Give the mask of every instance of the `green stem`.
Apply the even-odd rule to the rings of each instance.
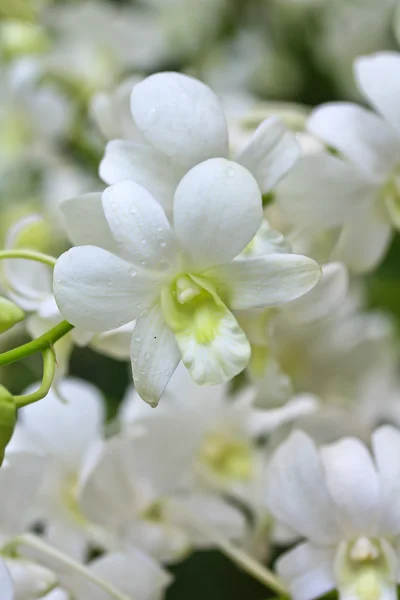
[[[245,552],[231,543],[212,527],[199,518],[177,501],[171,501],[179,510],[181,514],[184,513],[190,520],[194,527],[217,547],[226,556],[240,568],[264,585],[281,595],[287,597],[291,596],[283,581],[267,568]]]
[[[39,262],[54,267],[57,261],[57,259],[49,255],[43,253],[30,250],[18,249],[14,250],[6,250],[0,251],[0,260],[7,259],[24,259]]]
[[[48,393],[53,382],[56,364],[56,360],[54,351],[52,347],[49,347],[42,351],[43,361],[43,374],[42,383],[39,389],[31,394],[14,396],[14,400],[17,407],[19,408],[43,399]]]
[[[7,365],[22,359],[39,351],[42,351],[54,345],[57,341],[63,337],[73,329],[73,325],[72,325],[66,321],[63,321],[38,338],[7,352],[0,354],[0,366]]]
[[[74,571],[93,583],[100,589],[116,600],[133,600],[126,595],[120,592],[110,583],[100,578],[83,565],[48,544],[41,539],[31,534],[23,534],[13,540],[3,548],[3,551],[13,550],[19,546],[25,546],[36,550],[56,561],[60,564]]]

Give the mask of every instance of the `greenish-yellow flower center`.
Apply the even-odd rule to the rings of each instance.
[[[207,436],[204,441],[200,453],[200,460],[215,474],[225,479],[231,479],[245,481],[251,477],[253,470],[253,455],[251,446],[244,440],[240,440],[217,433],[212,433]]]
[[[225,309],[213,285],[200,278],[190,274],[185,274],[180,276],[169,286],[163,289],[161,304],[165,320],[175,334],[184,333],[190,333],[199,344],[208,344],[213,341],[218,331],[219,323]]]
[[[160,523],[164,520],[163,504],[161,500],[159,500],[149,505],[142,514],[143,519],[150,521],[153,523]]]
[[[396,587],[396,576],[397,566],[393,561],[394,552],[389,543],[384,539],[361,536],[353,540],[340,545],[336,557],[335,570],[340,588],[348,590],[352,596],[361,600],[379,600],[382,596],[382,591],[388,587]]]

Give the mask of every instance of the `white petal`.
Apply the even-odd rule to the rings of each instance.
[[[100,436],[104,417],[104,401],[100,392],[95,386],[83,380],[69,378],[59,382],[58,386],[62,399],[52,389],[43,400],[36,404],[25,407],[20,412],[24,427],[44,453],[52,456],[68,467],[75,468],[79,465],[84,453],[90,444]],[[25,393],[29,393],[28,389]]]
[[[268,468],[268,473],[266,495],[268,506],[273,516],[292,528],[300,534],[319,544],[331,543],[338,539],[339,532],[335,517],[335,511],[326,487],[323,470],[318,451],[312,440],[306,435],[299,431],[294,431],[278,448],[273,455]]]
[[[249,170],[255,177],[263,193],[268,193],[276,184],[292,167],[299,158],[301,151],[300,146],[293,133],[289,132],[283,122],[278,118],[274,116],[262,122],[253,135],[245,149],[236,157],[237,162],[241,164]]]
[[[121,423],[122,427],[126,427],[128,431],[130,426],[135,424],[135,422],[143,417],[152,416],[156,414],[150,405],[143,401],[132,385],[127,390],[119,407],[118,414],[118,418]]]
[[[57,304],[63,317],[73,324],[87,331],[99,332],[113,329],[121,326],[133,320],[150,307],[155,301],[158,291],[158,284],[157,280],[152,281],[143,275],[138,273],[131,264],[104,250],[93,246],[83,246],[70,249],[58,259],[54,272],[54,292]]]
[[[14,589],[13,582],[5,564],[3,560],[0,559],[0,588],[1,592],[2,600],[15,600]]]
[[[110,92],[103,91],[95,93],[90,102],[90,113],[104,137],[110,140],[121,138],[129,140],[142,141],[141,136],[133,121],[130,109],[130,97],[134,85],[143,79],[141,76],[131,76],[121,82],[115,89]]]
[[[106,146],[105,154],[100,164],[100,177],[109,185],[125,180],[132,180],[146,188],[169,213],[172,209],[174,193],[179,181],[187,170],[178,166],[165,156],[150,146],[122,140],[114,140]]]
[[[6,558],[5,563],[6,567],[12,579],[13,583],[14,592],[16,600],[29,600],[32,598],[42,598],[43,594],[57,583],[57,577],[48,569],[37,564],[32,561],[24,559],[16,559]],[[3,588],[0,587],[1,597],[3,599]],[[0,579],[0,586],[2,583]]]
[[[95,335],[90,342],[90,347],[103,354],[119,360],[125,360],[130,358],[130,349],[134,326],[135,322],[131,322],[116,329]]]
[[[132,436],[114,437],[107,441],[91,462],[82,481],[79,495],[81,508],[86,516],[93,521],[116,532],[120,536],[124,534],[124,527],[128,525],[154,502],[177,489],[191,464],[199,443],[199,434],[186,418],[161,414],[150,419],[143,419],[132,432]]]
[[[228,138],[227,127],[221,103],[212,90],[202,83],[190,77],[176,73],[159,73],[149,77],[134,87],[131,98],[131,111],[137,126],[149,143],[168,157],[181,164],[190,167],[209,158],[221,156],[226,158],[228,151]]]
[[[246,524],[244,516],[238,509],[232,506],[221,498],[210,494],[200,493],[195,493],[184,496],[177,496],[176,501],[167,506],[168,514],[173,522],[183,528],[190,538],[191,542],[197,547],[208,548],[215,546],[207,539],[201,533],[193,524],[192,515],[201,520],[210,526],[226,539],[239,541],[243,541],[246,530]],[[178,510],[181,505],[183,510]]]
[[[70,597],[68,592],[58,587],[54,589],[49,593],[44,596],[42,596],[42,600],[70,600]]]
[[[65,228],[68,236],[73,245],[94,245],[116,253],[118,248],[113,238],[109,227],[104,215],[100,192],[96,193],[90,193],[63,201],[60,205],[60,209],[63,216]]]
[[[328,229],[338,225],[350,218],[355,210],[361,206],[368,205],[372,203],[379,188],[374,183],[367,181],[364,175],[351,165],[336,157],[324,152],[302,157],[279,185],[276,191],[278,204],[296,227],[303,227],[310,230]]]
[[[166,324],[159,305],[155,305],[148,314],[137,320],[132,339],[131,352],[132,369],[135,387],[141,398],[153,406],[156,406],[163,391],[181,359],[181,355],[173,333]]]
[[[28,516],[28,512],[34,501],[36,495],[41,484],[46,464],[46,460],[44,456],[31,452],[23,451],[7,452],[7,464],[2,466],[0,470],[0,487],[8,492],[0,495],[0,524],[2,535],[9,535],[11,537],[22,532],[25,523]]]
[[[160,599],[173,578],[153,559],[135,548],[131,548],[125,553],[118,553],[106,554],[90,563],[88,567],[92,573],[114,585],[119,591],[136,600],[155,600]],[[69,589],[74,593],[74,597],[84,600],[109,600],[109,595],[101,590],[94,584],[75,575],[68,578],[67,584]]]
[[[343,302],[348,292],[349,279],[346,267],[341,263],[330,262],[322,266],[322,277],[312,290],[300,298],[288,304],[285,308],[285,315],[297,323],[305,324],[330,316],[334,311],[338,309]]]
[[[400,508],[399,504],[395,499],[400,497],[400,434],[398,430],[389,426],[384,426],[375,431],[372,436],[372,446],[381,486],[382,498],[382,513],[381,517],[380,530],[387,535],[397,535],[400,531]]]
[[[256,394],[254,400],[254,407],[262,409],[270,409],[282,405],[288,401],[293,394],[293,387],[291,379],[282,369],[280,363],[275,358],[270,356],[267,360],[266,364],[263,366],[264,370],[260,376],[257,370],[252,369],[252,362],[249,366],[250,374],[254,379]],[[254,355],[254,347],[253,349],[253,357]]]
[[[356,438],[345,438],[331,445],[325,446],[321,449],[321,456],[324,466],[326,483],[331,497],[337,507],[343,530],[348,536],[355,535],[376,535],[381,505],[381,496],[379,479],[371,456],[365,445]]]
[[[253,435],[259,436],[272,433],[282,426],[286,424],[295,422],[302,417],[313,414],[321,407],[317,397],[310,394],[299,394],[290,400],[283,406],[276,408],[269,408],[269,410],[253,410],[248,420],[249,426]]]
[[[330,146],[336,149],[359,168],[369,180],[371,177],[384,181],[390,172],[400,161],[400,139],[394,135],[393,131],[384,120],[370,111],[355,104],[342,102],[323,104],[313,111],[308,122],[308,128],[313,134],[322,139]]]
[[[227,382],[240,373],[248,364],[251,353],[251,348],[246,336],[233,315],[226,307],[219,307],[218,314],[216,318],[213,339],[199,340],[194,327],[190,324],[174,334],[176,338],[181,354],[183,363],[186,367],[194,381],[200,385],[214,385]]]
[[[167,521],[161,521],[161,522],[142,519],[139,519],[134,522],[130,522],[126,529],[126,535],[128,546],[133,546],[138,548],[150,555],[156,560],[161,563],[176,563],[180,562],[186,558],[191,549],[189,541],[185,531],[172,523]]]
[[[321,270],[318,264],[310,258],[293,254],[271,254],[265,256],[252,258],[245,261],[234,261],[228,264],[217,267],[206,272],[205,276],[215,281],[222,298],[226,301],[227,305],[234,310],[240,310],[252,308],[259,308],[282,304],[293,300],[307,293],[316,285],[321,275]]]
[[[268,222],[264,220],[261,225],[261,226],[252,240],[241,253],[235,258],[238,260],[246,259],[261,255],[279,253],[290,253],[291,249],[290,244],[280,232],[275,230],[269,226]]]
[[[161,271],[166,271],[170,268],[176,268],[177,254],[174,237],[164,211],[157,202],[146,189],[132,181],[122,181],[107,188],[102,195],[104,213],[114,238],[123,254],[140,269],[155,269]]]
[[[50,545],[68,555],[81,562],[85,562],[88,552],[88,535],[85,530],[85,524],[83,519],[80,523],[74,521],[74,513],[68,511],[68,507],[62,505],[62,496],[55,496],[50,499],[56,502],[55,510],[56,512],[48,516],[48,522],[46,522],[46,540]],[[76,510],[78,518],[81,517],[78,507]],[[65,486],[66,479],[61,481]],[[64,491],[58,487],[58,491]],[[52,508],[54,509],[54,502]]]
[[[332,259],[341,261],[347,265],[349,269],[355,272],[365,272],[370,271],[378,265],[382,260],[387,250],[393,235],[393,231],[391,225],[382,219],[381,215],[375,213],[374,207],[371,207],[366,210],[361,212],[347,222],[343,228],[332,254]]]
[[[202,163],[190,170],[180,183],[177,189],[174,202],[174,226],[177,237],[197,268],[202,268],[227,262],[237,256],[252,239],[261,225],[262,219],[262,206],[261,193],[256,181],[248,170],[236,163],[222,159],[213,159]]]
[[[354,70],[356,79],[358,86],[367,99],[389,122],[400,134],[400,111],[398,100],[400,93],[400,54],[396,52],[381,52],[367,56],[358,57],[355,62]]]
[[[277,572],[287,584],[294,600],[309,600],[320,597],[336,587],[333,571],[334,551],[331,549],[314,546],[308,543],[302,543],[281,557],[277,562]]]

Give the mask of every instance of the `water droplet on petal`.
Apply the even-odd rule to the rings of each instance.
[[[131,277],[133,277],[137,275],[137,273],[136,269],[132,267],[132,268],[129,269],[129,273]]]
[[[229,167],[227,171],[228,177],[232,178],[233,177],[236,175],[236,172],[234,168],[230,167]]]
[[[136,206],[132,206],[130,210],[131,213],[134,214],[138,211],[137,210]]]
[[[134,337],[134,341],[136,342],[140,342],[141,340],[141,336],[139,334],[135,334]]]

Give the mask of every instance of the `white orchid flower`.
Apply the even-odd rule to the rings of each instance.
[[[400,463],[400,432],[387,426],[377,429],[372,437],[372,456],[365,445],[355,438],[345,438],[334,444],[318,449],[308,436],[301,432],[294,432],[276,451],[270,463],[266,494],[269,507],[273,515],[292,528],[306,540],[278,560],[277,567],[279,573],[286,581],[295,600],[311,600],[337,588],[341,598],[363,600],[370,598],[396,599],[400,557],[398,551],[398,543],[400,532],[400,514],[397,500]]]
[[[89,541],[95,537],[93,529],[80,512],[76,497],[78,482],[86,454],[91,446],[101,443],[104,417],[104,400],[99,390],[86,381],[70,378],[58,381],[57,392],[52,389],[44,399],[20,410],[21,418],[17,427],[17,443],[23,447],[32,448],[46,456],[48,461],[43,474],[43,480],[37,506],[38,518],[43,519],[46,525],[45,532],[46,538],[52,545],[81,560],[85,554]],[[33,384],[25,393],[30,393],[39,386]]]
[[[55,145],[68,129],[71,123],[72,112],[64,96],[53,87],[45,84],[38,85],[42,73],[38,64],[34,59],[26,58],[13,62],[11,66],[7,67],[3,65],[0,77],[2,93],[0,104],[0,171],[4,173],[16,163],[26,160],[40,160],[50,151],[54,151]]]
[[[280,307],[259,311],[247,311],[239,315],[239,321],[252,345],[252,355],[249,371],[257,390],[255,401],[256,406],[267,408],[285,403],[295,392],[310,390],[311,388],[298,387],[297,382],[302,373],[306,360],[308,345],[311,353],[315,344],[313,337],[317,337],[326,320],[331,321],[341,306],[348,292],[348,274],[344,264],[331,262],[322,266],[322,276],[314,288],[301,297]],[[310,374],[307,368],[306,378]]]
[[[257,183],[246,168],[223,159],[211,159],[193,168],[179,184],[174,200],[174,226],[172,230],[160,205],[144,188],[129,180],[110,186],[102,195],[102,207],[94,195],[90,196],[90,210],[85,211],[85,204],[76,199],[66,205],[70,223],[75,221],[79,240],[84,238],[86,219],[90,219],[91,233],[87,234],[87,241],[103,239],[99,245],[73,248],[59,258],[54,273],[54,292],[59,309],[65,318],[73,324],[88,331],[106,331],[138,318],[133,335],[131,354],[134,382],[139,394],[150,403],[156,405],[163,389],[181,359],[198,384],[215,384],[229,380],[245,367],[250,357],[250,345],[231,311],[280,304],[295,299],[310,290],[319,279],[320,269],[314,261],[305,257],[287,254],[272,254],[243,261],[233,260],[253,238],[262,223],[261,195]]]
[[[100,167],[100,176],[108,184],[113,184],[121,180],[132,180],[146,188],[163,206],[168,215],[171,211],[175,192],[180,181],[191,168],[210,158],[229,158],[228,131],[226,120],[220,100],[208,86],[190,77],[177,73],[157,73],[134,86],[131,98],[131,111],[134,122],[144,141],[113,140],[107,145],[106,152]],[[296,139],[276,116],[263,121],[243,150],[233,159],[251,172],[257,181],[263,194],[268,193],[293,165],[299,157],[300,149]]]
[[[317,406],[313,400],[299,398],[276,410],[258,410],[253,407],[254,392],[251,387],[232,397],[228,395],[227,385],[205,386],[197,386],[184,368],[180,365],[175,372],[163,393],[160,412],[171,417],[187,419],[187,427],[193,431],[194,439],[198,440],[198,446],[188,474],[188,486],[228,493],[247,500],[248,491],[264,466],[264,451],[257,442],[260,436],[271,434],[282,426],[316,410]],[[161,413],[153,411],[141,401],[136,391],[131,387],[127,392],[120,409],[120,418],[125,431],[129,432],[139,422],[156,417]]]
[[[107,441],[103,448],[89,456],[80,484],[79,500],[82,511],[87,518],[105,528],[110,535],[109,550],[122,550],[135,546],[163,561],[174,561],[180,559],[195,546],[204,546],[205,542],[193,531],[179,506],[183,506],[205,519],[233,539],[241,539],[244,533],[244,518],[238,511],[219,498],[206,493],[188,494],[181,490],[184,478],[191,464],[198,444],[197,433],[186,418],[173,415],[160,414],[151,419],[137,421],[134,429],[127,435],[117,436]]]
[[[397,104],[396,76],[400,73],[400,53],[382,52],[356,59],[354,66],[356,82],[365,99],[377,110],[378,114],[352,103],[344,102],[329,103],[315,109],[308,120],[308,131],[339,152],[339,158],[323,152],[303,157],[280,187],[278,196],[280,204],[298,229],[304,228],[309,231],[327,231],[339,228],[340,234],[331,255],[334,260],[340,260],[356,271],[367,271],[375,267],[383,257],[393,235],[393,228],[398,229],[400,225],[400,195],[399,191],[400,163],[400,115]]]
[[[140,82],[144,78],[139,76],[131,76],[118,85],[112,92],[102,91],[94,95],[91,101],[90,110],[93,117],[99,129],[105,138],[109,140],[116,138],[145,143],[145,140],[133,121],[130,109],[130,98],[133,86]],[[70,195],[63,198],[73,197]]]
[[[29,334],[34,338],[38,337],[62,321],[62,317],[55,301],[52,286],[52,277],[50,267],[38,262],[18,259],[3,261],[4,272],[4,282],[8,296],[19,306],[29,313],[25,323]],[[56,343],[55,347],[57,358],[57,378],[65,376],[68,370],[69,359],[74,345],[84,346],[89,344],[93,349],[116,358],[129,358],[130,341],[133,329],[133,323],[129,323],[116,330],[110,331],[105,334],[93,334],[76,328]],[[26,248],[25,240],[32,238],[34,242],[42,234],[41,227],[46,223],[40,215],[32,214],[19,220],[9,229],[6,244],[6,249]]]

